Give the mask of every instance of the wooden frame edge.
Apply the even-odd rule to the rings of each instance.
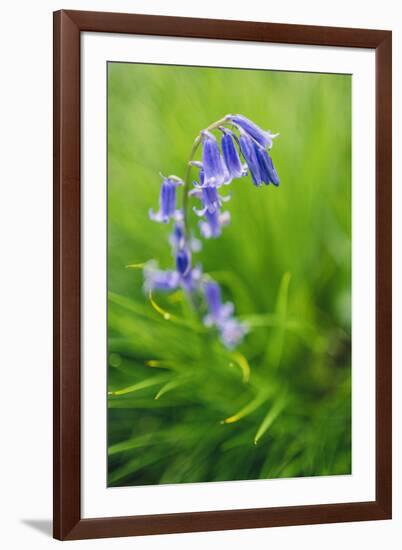
[[[392,516],[392,34],[389,30],[377,45],[375,54],[376,60],[376,498],[390,520]]]
[[[392,221],[391,217],[392,143],[392,33],[388,31],[323,27],[126,14],[62,10],[54,13],[54,432],[54,537],[63,540],[238,529],[355,521],[383,520],[392,518],[392,407],[391,398],[392,376],[391,354],[392,290]],[[87,519],[81,519],[80,486],[80,199],[80,33],[85,31],[125,33],[302,44],[372,48],[376,50],[376,339],[376,500],[371,502],[190,513]]]
[[[54,412],[53,443],[54,485],[53,489],[54,537],[63,540],[81,518],[80,497],[80,140],[80,32],[78,26],[63,12],[55,12],[54,17],[54,161],[54,299],[54,343],[53,406]]]
[[[309,525],[313,524],[370,521],[391,519],[389,515],[377,502],[367,502],[323,505],[223,511],[139,516],[133,516],[109,518],[83,519],[76,523],[72,529],[60,540],[78,540],[94,538],[105,538],[133,536],[143,536],[159,534],[177,534],[182,533],[264,528],[275,527]]]

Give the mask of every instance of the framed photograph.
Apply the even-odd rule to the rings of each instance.
[[[389,519],[391,514],[391,31],[61,10],[54,15],[54,536],[60,540]]]

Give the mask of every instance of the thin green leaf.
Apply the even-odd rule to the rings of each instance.
[[[268,392],[264,392],[260,394],[241,409],[235,414],[229,417],[221,422],[226,424],[233,423],[247,416],[253,412],[259,407],[267,400],[269,396]]]
[[[135,384],[122,389],[108,392],[109,395],[114,396],[118,396],[127,394],[135,392],[161,383],[166,380],[166,376],[153,376],[155,377],[148,378],[142,381]]]
[[[261,424],[256,433],[254,440],[254,444],[257,444],[260,439],[271,426],[285,407],[286,402],[287,401],[283,398],[277,400],[264,418]]]
[[[174,380],[167,383],[161,388],[155,396],[155,400],[159,399],[161,396],[174,389],[178,387],[184,385],[185,381],[181,379],[177,380]]]
[[[109,456],[117,454],[125,451],[143,447],[151,444],[160,443],[161,434],[155,432],[151,434],[153,435],[148,434],[129,439],[125,441],[112,445],[108,449],[108,454]]]
[[[287,317],[288,301],[289,285],[291,276],[289,272],[286,272],[282,277],[278,292],[276,306],[276,316],[278,320],[278,323],[269,340],[266,353],[266,361],[273,368],[277,368],[279,365],[282,357],[287,326]]]

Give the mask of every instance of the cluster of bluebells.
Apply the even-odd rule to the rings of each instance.
[[[161,186],[158,212],[150,211],[149,215],[152,220],[166,224],[172,221],[173,227],[169,239],[175,261],[174,270],[160,270],[154,261],[148,262],[144,270],[144,287],[146,291],[171,291],[181,288],[191,295],[201,294],[208,311],[203,320],[205,325],[217,329],[222,343],[229,349],[235,348],[243,339],[247,331],[247,326],[234,317],[234,305],[230,302],[222,303],[220,286],[208,276],[203,274],[201,266],[193,263],[192,254],[199,251],[201,247],[200,241],[190,235],[186,226],[186,213],[177,206],[177,191],[180,186],[184,186],[184,193],[200,201],[200,206],[192,208],[199,219],[199,228],[202,237],[207,239],[220,237],[223,227],[230,223],[230,211],[223,211],[223,206],[230,198],[230,194],[221,195],[221,187],[230,185],[232,181],[250,174],[253,184],[258,187],[271,184],[279,186],[279,178],[269,154],[275,135],[263,130],[252,121],[241,115],[228,115],[202,132],[195,143],[202,145],[202,161],[190,160],[190,164],[198,169],[198,180],[193,182],[192,190],[188,190],[188,183],[175,176],[164,177]],[[220,131],[220,145],[218,139],[212,131]]]

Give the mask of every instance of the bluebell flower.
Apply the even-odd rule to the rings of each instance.
[[[230,221],[230,213],[226,211],[222,213],[218,210],[216,210],[212,213],[207,210],[205,212],[205,220],[199,222],[199,225],[202,236],[207,239],[212,238],[218,238],[221,234],[221,228],[227,225]]]
[[[278,175],[275,169],[271,158],[266,150],[259,146],[255,145],[255,150],[259,165],[260,173],[262,181],[267,184],[272,183],[276,186],[278,186],[280,182]]]
[[[144,291],[147,292],[155,290],[165,292],[170,292],[180,287],[190,293],[195,292],[200,286],[202,278],[202,271],[199,265],[192,268],[190,264],[186,265],[185,260],[182,255],[181,259],[175,258],[178,265],[178,270],[162,270],[158,268],[155,261],[148,262],[144,268]]]
[[[174,252],[178,249],[184,246],[185,242],[185,238],[184,227],[183,222],[180,220],[174,224],[172,232],[170,235],[169,240],[170,243]]]
[[[258,147],[252,139],[245,132],[241,132],[239,143],[240,149],[243,155],[249,169],[254,185],[261,186],[263,180],[262,179],[259,160],[257,156],[257,149]]]
[[[230,121],[245,131],[248,135],[265,148],[266,147],[271,148],[273,138],[277,137],[278,134],[271,134],[271,132],[262,130],[259,126],[244,116],[242,115],[227,115],[226,119]]]
[[[200,239],[196,239],[192,233],[186,238],[185,236],[183,220],[179,218],[175,223],[172,231],[169,237],[169,241],[172,247],[173,255],[179,248],[183,248],[187,239],[187,244],[192,252],[199,252],[202,247]]]
[[[184,247],[178,249],[176,253],[176,267],[177,271],[181,277],[185,277],[189,272],[191,268],[191,256],[190,252],[186,246],[182,246]]]
[[[220,286],[215,281],[209,281],[204,284],[204,294],[208,309],[208,313],[204,318],[204,324],[209,327],[215,326],[218,330],[222,342],[227,348],[232,349],[236,347],[242,340],[244,336],[248,331],[247,326],[233,317],[234,307],[231,302],[222,303]]]
[[[180,276],[176,271],[170,270],[165,271],[158,269],[157,265],[155,261],[149,261],[144,268],[144,290],[147,292],[154,290],[165,291],[171,291],[175,289],[179,286],[180,280]]]
[[[230,200],[230,195],[226,196],[221,196],[215,186],[206,184],[204,178],[204,172],[201,164],[200,171],[200,184],[193,182],[195,188],[189,192],[189,195],[200,199],[202,203],[202,208],[198,209],[194,207],[193,209],[198,216],[205,216],[206,220],[199,223],[201,234],[206,238],[218,237],[221,233],[221,227],[228,224],[230,220],[229,212],[220,213],[223,202]]]
[[[213,186],[219,186],[228,181],[228,171],[221,155],[217,141],[214,135],[207,131],[202,131],[202,168],[204,175],[206,185]]]
[[[215,281],[207,281],[204,285],[204,294],[208,309],[208,313],[204,318],[204,324],[209,327],[220,324],[228,319],[233,314],[234,310],[233,303],[229,302],[222,304],[220,287]]]
[[[229,174],[232,179],[239,178],[245,174],[236,146],[233,139],[233,135],[231,131],[226,129],[222,128],[223,134],[221,141],[221,145],[223,157],[226,166]]]
[[[222,342],[227,348],[232,350],[238,346],[242,341],[244,337],[249,331],[248,327],[243,323],[239,321],[234,317],[230,317],[224,322],[219,326],[219,332]]]
[[[199,187],[215,187],[219,188],[222,185],[228,185],[232,182],[232,178],[222,157],[222,162],[223,180],[218,185],[216,182],[212,181],[206,179],[205,174],[202,163],[199,161],[191,161],[190,164],[195,167],[199,168],[199,184],[193,182],[193,184]]]
[[[202,280],[202,271],[201,266],[198,265],[188,270],[186,274],[181,275],[180,280],[180,286],[187,292],[191,294],[199,290]]]
[[[181,180],[171,177],[167,177],[163,179],[161,187],[159,199],[159,211],[155,213],[152,209],[149,212],[149,217],[153,220],[158,222],[167,223],[171,218],[178,219],[182,217],[181,211],[176,209],[176,188],[184,183]]]
[[[227,202],[231,197],[230,195],[222,196],[219,194],[217,188],[212,186],[206,186],[198,185],[197,182],[193,182],[195,188],[190,191],[189,195],[197,198],[202,201],[202,209],[193,208],[194,212],[199,216],[203,216],[207,211],[211,214],[218,210],[222,207],[223,202]]]
[[[222,212],[222,206],[231,196],[220,196],[218,188],[250,172],[254,185],[261,186],[263,182],[279,185],[279,178],[267,149],[272,147],[272,139],[276,136],[264,130],[242,115],[228,115],[208,128],[215,130],[219,129],[222,133],[220,148],[215,135],[208,130],[203,130],[195,142],[202,145],[202,161],[190,159],[190,164],[199,168],[199,183],[194,182],[194,188],[187,195],[197,197],[201,202],[201,209],[193,208],[198,216],[204,216],[199,222],[201,233],[205,238],[219,237],[223,227],[231,221],[229,211]],[[170,291],[181,288],[190,294],[203,292],[208,308],[208,313],[204,318],[204,325],[215,327],[223,344],[229,349],[235,348],[242,340],[248,329],[247,325],[234,317],[234,305],[230,302],[222,303],[220,286],[203,276],[201,266],[192,266],[192,252],[200,250],[200,242],[190,234],[184,210],[177,209],[177,187],[185,183],[175,176],[163,177],[159,199],[159,212],[149,211],[150,219],[164,223],[174,220],[173,229],[169,236],[169,240],[175,262],[175,269],[162,271],[153,260],[144,266],[144,291]],[[183,207],[187,212],[188,196],[183,196]],[[235,128],[234,132],[226,127],[230,124]],[[186,179],[185,192],[188,193],[188,180]],[[240,152],[246,164],[242,165]],[[192,156],[196,151],[194,146]]]

